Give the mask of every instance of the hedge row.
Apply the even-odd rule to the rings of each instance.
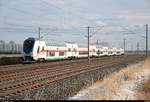
[[[22,57],[4,57],[0,58],[0,65],[5,65],[18,64],[22,63],[23,59]]]
[[[0,54],[21,54],[21,52],[4,52],[0,51]]]

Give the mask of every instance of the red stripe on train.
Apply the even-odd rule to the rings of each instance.
[[[87,52],[89,51],[87,50],[80,50],[74,51],[62,50],[42,50],[39,52]],[[100,50],[99,49],[99,52],[117,52],[115,51],[103,50],[104,51]],[[98,52],[98,51],[98,50],[93,51],[95,50],[91,50],[88,52]]]

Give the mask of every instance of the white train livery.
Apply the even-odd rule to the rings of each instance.
[[[78,45],[74,43],[75,44],[69,43],[65,43],[65,45],[63,46],[50,46],[46,45],[45,41],[40,41],[37,39],[33,38],[29,38],[25,40],[23,46],[23,57],[24,61],[36,61],[40,60],[41,61],[57,59],[61,59],[74,58],[78,58],[87,57],[88,55],[88,49],[83,47],[79,47]],[[110,48],[106,47],[100,48],[95,47],[97,46],[91,45],[89,50],[90,56],[108,56],[119,55],[123,55],[124,53],[124,49],[120,48]]]

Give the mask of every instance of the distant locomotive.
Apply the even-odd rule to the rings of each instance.
[[[23,46],[23,58],[25,62],[38,61],[38,60],[43,61],[47,60],[60,59],[74,58],[78,58],[87,57],[88,55],[88,49],[83,47],[79,47],[78,45],[74,43],[75,44],[70,43],[66,43],[62,46],[49,46],[44,42],[46,41],[40,41],[37,39],[33,38],[29,38],[25,40]],[[120,55],[124,54],[124,49],[120,48],[107,48],[109,47],[97,48],[96,46],[92,45],[91,47],[90,45],[90,51],[89,49],[90,56],[107,56]]]

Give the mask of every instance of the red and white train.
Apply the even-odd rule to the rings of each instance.
[[[24,61],[28,62],[29,61],[36,61],[41,60],[39,61],[58,59],[76,58],[88,57],[88,49],[83,47],[79,47],[78,45],[74,43],[75,44],[69,43],[65,43],[64,46],[50,46],[46,45],[45,41],[40,41],[37,39],[33,38],[29,38],[25,40],[23,46],[23,57]],[[119,55],[123,55],[124,53],[124,49],[120,48],[107,48],[109,47],[97,48],[96,46],[92,45],[91,47],[90,45],[90,52],[89,50],[90,56],[108,56]]]

